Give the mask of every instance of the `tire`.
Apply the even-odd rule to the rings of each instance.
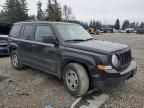
[[[86,70],[81,64],[75,63],[71,63],[67,65],[64,70],[63,76],[64,84],[66,88],[71,95],[75,97],[78,97],[83,95],[88,91],[89,87],[89,78]],[[72,81],[72,85],[71,83]]]
[[[19,70],[23,68],[23,66],[19,55],[17,51],[15,50],[13,51],[12,51],[10,56],[11,58],[11,63],[14,68]]]

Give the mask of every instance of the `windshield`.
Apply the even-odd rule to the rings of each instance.
[[[57,24],[56,27],[58,30],[58,31],[64,40],[64,41],[68,41],[79,40],[80,41],[81,40],[85,40],[92,39],[92,37],[84,28],[79,25],[75,24]]]

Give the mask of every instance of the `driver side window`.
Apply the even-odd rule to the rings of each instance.
[[[44,25],[45,26],[41,25],[36,27],[35,38],[36,41],[44,42],[44,37],[53,37],[54,35],[50,26]]]

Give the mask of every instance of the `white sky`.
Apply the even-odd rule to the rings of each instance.
[[[144,21],[144,0],[84,0],[58,0],[58,1],[61,5],[61,6],[65,4],[69,5],[72,8],[73,12],[73,13],[76,17],[76,19],[84,21],[90,21],[91,19],[98,20],[102,21],[103,23],[110,24],[115,22],[116,18],[119,18],[121,22],[122,21],[126,19],[128,19],[131,21],[136,21],[141,22],[139,21]],[[37,10],[37,6],[36,5],[38,0],[27,0],[28,4],[29,12],[29,14],[36,14]],[[46,4],[48,0],[41,0],[43,4],[43,9],[45,9],[46,5]],[[0,5],[3,5],[5,1],[6,0],[0,0]],[[0,9],[2,9],[1,6]]]

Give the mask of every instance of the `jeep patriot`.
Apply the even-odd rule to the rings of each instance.
[[[126,45],[99,40],[93,38],[84,28],[77,24],[60,22],[45,22],[37,21],[35,22],[23,22],[15,23],[9,35],[9,49],[11,57],[11,63],[15,69],[21,69],[25,66],[29,66],[51,74],[56,76],[61,79],[63,79],[64,84],[67,90],[74,96],[81,96],[85,94],[90,88],[95,88],[98,90],[103,90],[109,85],[118,84],[127,80],[135,75],[137,68],[136,62],[132,58],[131,49]]]

